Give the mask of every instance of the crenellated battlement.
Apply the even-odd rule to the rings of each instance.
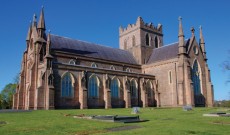
[[[136,23],[134,24],[127,24],[129,25],[125,28],[124,29],[121,25],[119,28],[119,32],[120,36],[124,34],[126,34],[138,28],[139,28],[143,29],[148,30],[155,33],[162,34],[162,24],[158,24],[157,26],[154,26],[152,22],[148,23],[145,23],[142,18],[142,17],[139,16],[137,19]]]

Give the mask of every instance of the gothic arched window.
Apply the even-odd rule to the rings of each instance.
[[[146,45],[149,46],[150,46],[149,40],[149,36],[150,35],[146,34],[146,39],[145,37],[146,41]]]
[[[201,84],[200,77],[200,73],[197,60],[195,60],[194,63],[192,71],[192,78],[194,90],[194,95],[200,95],[201,93],[201,89],[200,82]]]
[[[119,88],[118,79],[116,79],[114,78],[111,82],[110,88],[111,92],[111,97],[114,98],[118,98],[119,96]]]
[[[51,74],[48,78],[48,85],[53,85],[53,76]]]
[[[96,75],[92,75],[89,79],[88,88],[88,97],[90,98],[94,97],[98,97],[99,95],[99,80]]]
[[[135,80],[132,80],[130,86],[130,90],[131,96],[132,98],[136,98],[138,94],[137,91],[137,85]]]
[[[61,96],[64,97],[73,97],[74,93],[74,79],[72,75],[68,72],[64,74],[61,81],[61,86],[62,84],[61,91]]]
[[[69,64],[74,65],[75,65],[75,62],[72,58],[69,62]]]
[[[155,48],[158,48],[159,46],[158,39],[156,35],[154,42],[155,40]]]
[[[132,46],[136,46],[136,42],[135,37],[134,35],[132,38]]]
[[[172,84],[172,72],[170,70],[168,73],[168,78],[169,84]]]
[[[98,64],[92,63],[91,67],[95,68],[99,67],[96,65]]]
[[[46,49],[45,45],[42,45],[41,49],[39,55],[40,53],[40,61],[43,61],[43,59],[46,54]]]

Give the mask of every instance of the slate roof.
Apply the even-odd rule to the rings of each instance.
[[[151,64],[152,63],[161,61],[166,60],[172,59],[177,57],[178,55],[178,45],[179,43],[177,42],[172,44],[164,46],[163,46],[159,48],[153,49],[152,55],[150,57],[147,63],[147,64]],[[187,40],[185,41],[186,45],[186,50],[188,49],[189,43],[190,40]]]
[[[85,56],[107,60],[115,61],[120,62],[131,64],[137,64],[136,60],[130,52],[123,50],[109,47],[83,41],[76,40],[68,38],[55,35],[51,35],[51,48],[52,50],[56,50],[73,53]]]

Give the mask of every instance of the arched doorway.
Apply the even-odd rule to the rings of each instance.
[[[197,60],[195,60],[193,66],[192,71],[192,75],[191,73],[192,77],[193,84],[194,94],[194,102],[195,106],[205,106],[205,99],[202,93],[201,80],[201,76],[202,74]]]

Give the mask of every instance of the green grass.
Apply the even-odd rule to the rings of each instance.
[[[49,111],[42,110],[29,112],[7,113],[0,113],[0,122],[3,121],[7,122],[7,124],[0,124],[0,135],[65,135],[89,135],[93,134],[114,135],[169,135],[218,135],[230,135],[230,117],[203,117],[202,115],[206,113],[222,111],[227,111],[226,109],[214,108],[196,108],[192,111],[184,111],[180,108],[159,108],[161,109],[145,108],[146,109],[141,108],[140,118],[149,120],[148,122],[136,123],[125,124],[121,123],[115,123],[92,120],[80,119],[76,119],[71,116],[64,116],[64,114],[68,114],[75,115],[79,114],[94,115],[131,115],[131,109],[111,109],[105,110],[105,109],[71,110],[47,110]],[[108,131],[107,128],[120,127],[129,125],[141,126],[141,128],[123,131],[113,132]]]

